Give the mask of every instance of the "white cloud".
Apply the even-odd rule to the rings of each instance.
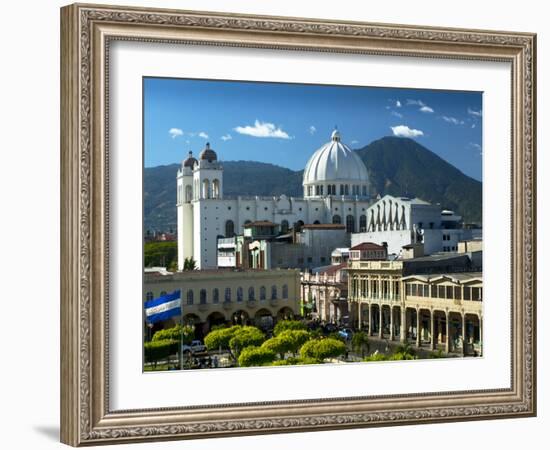
[[[476,124],[475,123],[471,125],[471,127],[472,129],[476,127]]]
[[[434,111],[431,107],[424,105],[426,106],[422,106],[419,110],[422,112],[427,113],[433,113]]]
[[[254,126],[247,125],[235,127],[234,130],[240,134],[263,138],[270,138],[291,139],[291,137],[284,131],[279,127],[276,127],[274,124],[266,122],[262,122],[258,120],[255,120]]]
[[[422,107],[427,105],[426,104],[420,100],[408,99],[406,101],[407,106],[408,105],[418,106]]]
[[[402,105],[400,101],[398,100],[397,99],[395,106],[398,108],[402,107]]]
[[[171,128],[168,132],[170,136],[174,139],[179,136],[182,136],[183,134],[183,130],[179,128]]]
[[[482,112],[481,110],[477,111],[470,108],[467,109],[468,114],[469,114],[475,117],[480,117],[482,116]]]
[[[394,116],[399,118],[403,118],[403,115],[400,113],[395,111],[391,111],[391,113],[390,114]]]
[[[422,136],[424,135],[423,131],[415,129],[412,129],[405,125],[400,125],[393,127],[389,127],[391,128],[394,135],[400,137],[408,137],[410,138],[415,137]]]
[[[232,139],[232,136],[230,134],[226,134],[226,135],[221,136],[221,138],[223,141],[227,141]]]
[[[480,151],[481,151],[481,145],[477,143],[470,142],[469,145],[469,146],[474,148]]]
[[[315,134],[317,130],[315,126],[311,125],[309,128],[309,133],[313,135],[314,134]]]
[[[206,133],[202,131],[198,133],[198,136],[204,139],[208,139],[209,137],[207,133],[206,135]]]
[[[447,122],[456,125],[464,125],[464,121],[451,116],[441,116],[442,119]]]
[[[351,143],[353,145],[357,144],[360,142],[357,140],[352,140]]]

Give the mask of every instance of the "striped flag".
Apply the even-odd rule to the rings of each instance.
[[[181,293],[179,289],[171,293],[152,300],[146,301],[144,305],[146,320],[150,323],[155,323],[164,320],[166,320],[174,316],[181,315]]]

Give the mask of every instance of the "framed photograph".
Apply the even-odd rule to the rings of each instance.
[[[536,414],[535,258],[536,36],[530,33],[457,29],[75,4],[61,9],[61,274],[61,441],[73,446],[532,416]]]

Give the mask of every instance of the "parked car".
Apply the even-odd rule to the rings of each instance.
[[[190,344],[186,344],[182,345],[182,352],[200,353],[205,352],[206,350],[206,346],[199,340],[193,340]]]
[[[342,328],[344,329],[339,330],[338,334],[346,339],[346,341],[350,341],[352,338],[353,333],[352,333],[351,329],[347,328]]]

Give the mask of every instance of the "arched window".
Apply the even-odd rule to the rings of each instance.
[[[227,287],[225,289],[224,301],[228,303],[231,302],[231,288]]]
[[[320,221],[319,220],[316,220],[312,223],[316,225],[320,224]]]
[[[185,188],[185,201],[187,202],[191,202],[192,198],[192,187],[191,185],[187,185]]]
[[[349,185],[345,185],[344,188],[344,193],[345,195],[349,195]]]
[[[274,284],[271,288],[271,299],[277,299],[277,288]]]
[[[282,220],[281,223],[281,232],[283,233],[287,233],[289,229],[289,222],[286,220]]]
[[[150,291],[146,293],[146,301],[148,301],[153,300],[154,296],[153,292]]]
[[[322,184],[320,187],[320,195],[324,195],[324,187]]]
[[[189,305],[193,305],[194,301],[194,294],[192,290],[189,290],[187,293],[187,304]]]
[[[237,290],[237,302],[242,302],[243,300],[243,289],[242,287],[238,287]]]
[[[206,289],[201,289],[200,294],[200,303],[202,304],[206,304],[207,302],[207,294]]]
[[[213,303],[217,304],[218,302],[219,304],[219,290],[218,288],[214,288],[213,291]]]
[[[232,220],[227,220],[225,224],[225,237],[228,238],[233,237],[235,236],[234,223]]]
[[[317,185],[315,187],[315,195],[317,195],[317,197],[320,193],[320,187],[321,186]]]
[[[359,231],[362,232],[366,232],[366,228],[367,220],[366,215],[362,215],[360,216]]]
[[[345,194],[345,190],[344,185],[340,185],[340,195],[344,195]]]
[[[298,220],[298,221],[294,223],[294,228],[296,231],[300,231],[304,225],[304,222],[302,220]]]
[[[346,218],[346,230],[348,233],[352,233],[355,232],[355,220],[353,215],[348,215]]]
[[[212,198],[216,198],[214,199],[220,198],[220,182],[218,179],[214,179],[212,183]]]
[[[210,183],[208,179],[204,179],[203,182],[203,188],[202,197],[206,199],[210,198]]]
[[[368,186],[364,185],[362,187],[362,196],[367,196],[367,187]]]
[[[285,283],[282,288],[282,295],[283,299],[288,299],[288,287]]]
[[[260,300],[266,300],[266,290],[265,286],[261,286],[260,289]]]
[[[332,223],[335,224],[341,224],[341,217],[337,214],[333,216]]]
[[[255,300],[255,292],[254,287],[250,286],[248,290],[248,300]]]

